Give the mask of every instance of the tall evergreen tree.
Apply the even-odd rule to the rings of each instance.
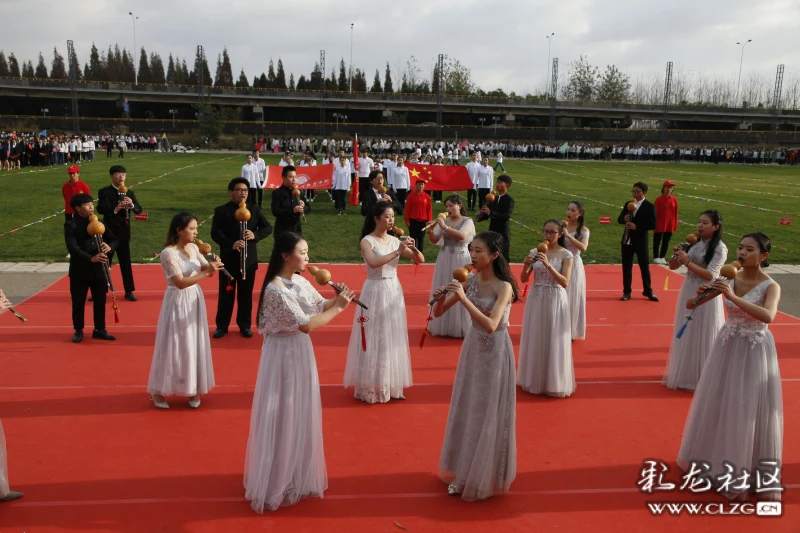
[[[31,61],[23,62],[22,73],[22,78],[34,78],[35,76],[33,66]]]
[[[70,72],[70,68],[74,68],[75,76],[76,81],[84,79],[84,76],[81,71],[80,62],[77,56],[76,52],[71,59],[71,66],[67,65],[67,77],[69,77]],[[70,58],[67,58],[67,61],[70,62]]]
[[[305,76],[304,75],[300,75],[297,82],[296,86],[296,90],[299,91],[303,91],[308,90],[308,82]]]
[[[214,81],[210,74],[206,55],[196,54],[194,69],[189,78],[193,81],[192,85],[199,85],[201,77],[200,74],[202,72],[203,86],[211,86]]]
[[[4,53],[0,50],[0,77],[6,77],[10,76],[10,72],[8,64]]]
[[[15,56],[13,52],[9,56],[8,60],[9,66],[9,76],[17,78],[21,77],[20,67],[18,61]]]
[[[60,55],[57,50],[57,47],[54,47],[54,56],[53,61],[51,67],[51,79],[58,79],[62,80],[67,79],[68,75],[66,69],[63,56]]]
[[[36,78],[43,79],[48,79],[48,72],[44,60],[42,53],[40,51],[38,63],[34,74]]]
[[[332,69],[331,73],[331,77],[327,80],[326,81],[326,90],[329,91],[336,91],[337,89],[337,81],[335,69]]]
[[[432,78],[432,82],[431,87],[433,94],[438,94],[438,92],[440,81],[440,73],[438,67],[435,67],[433,71]]]
[[[121,74],[121,81],[131,83],[135,81],[136,77],[136,73],[134,69],[134,58],[131,53],[126,50],[128,49],[123,49],[122,53]]]
[[[364,72],[357,68],[353,77],[353,92],[367,92],[368,88],[366,77]]]
[[[216,69],[214,79],[214,86],[219,86],[221,85],[220,80],[221,75],[222,77],[222,63],[221,54],[218,54],[218,57],[216,65]]]
[[[290,73],[289,84],[289,90],[294,90],[296,89],[295,82],[294,78],[293,73]]]
[[[271,58],[270,59],[269,66],[267,76],[267,84],[265,88],[272,89],[276,87],[276,77],[273,62]]]
[[[262,71],[262,73],[259,78],[259,85],[261,89],[269,88],[268,87],[268,80],[266,75]]]
[[[143,83],[152,83],[152,74],[150,68],[148,56],[144,47],[141,47],[140,52],[140,56],[138,68],[138,82]]]
[[[226,87],[234,87],[234,81],[232,72],[232,68],[229,56],[226,48],[224,46],[222,56],[222,63],[221,68],[222,70],[220,80],[220,85]]]
[[[250,86],[248,79],[242,68],[238,81],[236,83],[236,87],[247,88]]]
[[[285,73],[283,65],[281,58],[279,58],[277,67],[276,80],[276,88],[285,90],[287,88],[286,81]]]
[[[252,88],[257,89],[261,89],[260,78],[258,75],[255,75],[254,78],[252,86]]]
[[[324,73],[321,73],[319,63],[315,63],[314,68],[306,85],[305,90],[320,90]]]
[[[106,71],[106,67],[101,60],[101,59],[98,49],[93,42],[90,53],[90,58],[87,69],[85,67],[84,76],[86,80],[97,81],[104,81],[108,79]]]
[[[342,57],[339,67],[338,88],[339,91],[346,92],[349,90],[349,82],[345,64],[345,63]]]
[[[380,70],[376,69],[375,75],[372,87],[369,92],[379,93],[383,92],[381,84],[379,71]]]
[[[166,77],[166,83],[171,85],[176,84],[177,74],[174,60],[172,55],[170,52],[169,57],[167,70]]]
[[[150,52],[150,65],[151,83],[163,85],[166,84],[166,78],[162,60],[159,54],[155,52]]]
[[[107,81],[112,82],[117,82],[121,81],[121,67],[122,61],[121,52],[117,44],[113,50],[110,45],[107,55]]]
[[[394,93],[393,89],[391,73],[389,64],[387,61],[386,66],[384,81],[383,90],[386,93]]]

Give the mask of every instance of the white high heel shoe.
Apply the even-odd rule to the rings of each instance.
[[[159,402],[157,402],[151,395],[151,399],[156,407],[162,409],[169,409],[169,406],[165,399],[163,401]]]
[[[194,409],[196,409],[200,406],[201,402],[201,400],[199,397],[198,399],[189,401],[189,406]]]

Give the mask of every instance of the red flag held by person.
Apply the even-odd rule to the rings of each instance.
[[[353,149],[354,156],[353,160],[355,169],[357,172],[360,168],[359,167],[358,142],[357,133],[356,135],[355,133],[354,146],[354,151]]]
[[[416,164],[406,164],[409,174],[412,189],[417,180],[422,179],[425,183],[425,189],[428,191],[462,191],[472,189],[473,185],[465,166],[426,165]]]
[[[299,189],[314,189],[327,190],[332,187],[333,164],[323,164],[325,165],[296,167],[297,178],[295,186]],[[276,189],[281,186],[283,182],[282,173],[284,167],[271,165],[267,167],[267,180],[264,185],[264,189]]]

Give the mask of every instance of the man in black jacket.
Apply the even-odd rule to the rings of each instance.
[[[126,169],[120,165],[114,165],[109,169],[112,185],[98,190],[98,200],[97,211],[103,215],[103,223],[119,238],[119,246],[117,250],[125,293],[125,299],[131,301],[137,300],[133,293],[135,289],[131,262],[130,239],[131,241],[130,213],[140,214],[142,209],[133,191],[129,189],[124,194],[119,191],[119,187],[124,184],[126,177]],[[113,262],[113,250],[109,257],[109,266]]]
[[[290,164],[282,168],[282,173],[283,185],[272,192],[271,207],[272,214],[276,217],[275,226],[273,237],[277,239],[280,234],[285,231],[290,231],[302,236],[301,217],[305,214],[310,213],[310,205],[304,202],[298,197],[292,196],[292,191],[296,186],[296,168]]]
[[[64,228],[66,245],[70,255],[69,275],[72,306],[72,319],[75,332],[72,341],[78,343],[83,340],[84,317],[84,309],[88,290],[91,291],[93,302],[94,330],[91,338],[115,341],[115,337],[107,333],[105,327],[105,308],[107,285],[104,263],[111,264],[108,254],[112,254],[119,244],[113,232],[106,226],[99,250],[93,237],[88,234],[89,217],[94,213],[94,205],[92,197],[86,194],[78,194],[72,197],[70,204],[76,214],[74,218],[66,222]]]
[[[656,226],[656,212],[653,204],[645,199],[648,188],[644,182],[638,182],[633,185],[632,192],[635,203],[635,210],[629,211],[627,202],[623,207],[618,219],[618,224],[624,224],[626,229],[621,242],[624,292],[620,300],[625,301],[630,300],[632,279],[633,256],[636,255],[641,272],[643,287],[643,295],[652,301],[660,301],[653,293],[651,286],[651,277],[649,267],[649,231],[654,230]]]
[[[378,189],[384,185],[384,176],[382,171],[375,170],[371,172],[369,177],[371,186],[369,187],[361,198],[361,212],[362,216],[372,216],[374,206],[379,202],[386,202],[392,205],[396,217],[403,215],[404,208],[398,199],[394,191],[390,189],[384,194],[379,194]]]
[[[503,236],[503,249],[502,254],[507,261],[510,262],[510,226],[509,221],[514,208],[514,200],[506,193],[512,184],[512,180],[510,176],[503,174],[497,178],[496,186],[497,194],[494,201],[482,207],[476,218],[477,223],[490,218],[489,231],[496,232]]]
[[[246,204],[251,215],[247,223],[247,229],[242,236],[239,222],[235,217],[235,213],[239,208],[240,203],[247,200],[249,189],[249,183],[247,179],[240,177],[232,179],[228,186],[229,202],[216,208],[212,222],[211,237],[220,247],[220,257],[227,270],[234,279],[230,280],[224,275],[219,275],[219,289],[215,331],[212,337],[221,338],[226,334],[233,314],[234,300],[238,299],[237,322],[241,335],[246,338],[252,337],[252,296],[258,263],[256,243],[270,235],[272,228],[257,204]],[[241,262],[241,251],[246,245],[245,279],[242,279]]]

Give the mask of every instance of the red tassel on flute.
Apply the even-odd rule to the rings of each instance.
[[[368,321],[370,318],[363,316],[363,307],[361,313],[358,319],[359,324],[361,329],[361,336],[362,350],[366,352],[367,348],[366,337],[364,323]]]
[[[433,318],[429,313],[429,315],[426,320],[426,326],[424,331],[423,332],[420,342],[420,348],[422,348],[424,344],[425,340],[427,336],[431,335],[429,329],[429,324],[433,319]]]
[[[228,285],[227,283],[226,291],[230,293],[233,289],[231,285],[231,280],[232,279],[228,278]]]
[[[526,283],[523,294],[523,299],[525,299],[527,295],[529,286],[529,283]]]

